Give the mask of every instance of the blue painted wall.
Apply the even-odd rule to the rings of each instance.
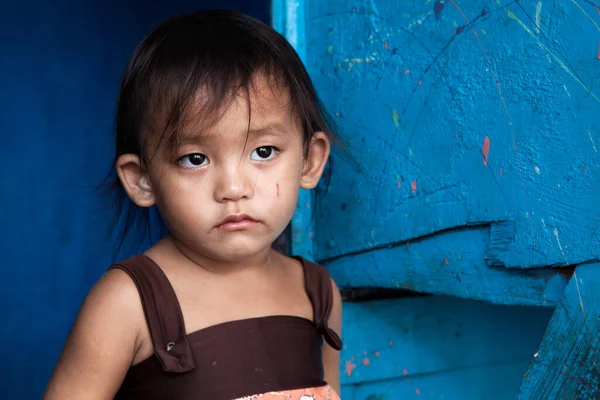
[[[86,293],[110,263],[114,244],[106,239],[110,214],[102,210],[104,204],[95,189],[108,170],[112,156],[112,133],[115,105],[120,76],[132,51],[146,33],[161,21],[177,14],[209,6],[237,8],[268,22],[269,9],[266,1],[223,0],[219,1],[185,0],[158,1],[114,0],[58,0],[49,2],[21,1],[1,1],[0,24],[0,106],[0,168],[3,172],[0,220],[0,252],[2,259],[3,277],[0,281],[0,306],[2,310],[0,329],[0,396],[4,399],[39,399],[53,368],[74,317]]]
[[[342,354],[349,368],[344,395],[351,399],[402,399],[407,398],[506,399],[514,396],[552,311],[543,308],[558,307],[540,348],[548,355],[531,361],[531,382],[524,378],[522,399],[533,393],[558,394],[558,398],[579,398],[575,393],[596,393],[571,388],[598,373],[592,362],[597,353],[590,349],[592,336],[570,334],[597,313],[595,299],[579,298],[581,313],[564,311],[569,292],[564,294],[573,270],[570,266],[600,260],[600,74],[600,6],[595,2],[454,1],[338,0],[306,2],[294,0],[274,1],[279,27],[299,49],[321,95],[339,127],[347,151],[334,154],[330,179],[320,187],[325,195],[300,202],[292,245],[327,266],[340,287],[392,288],[455,296],[502,304],[539,306],[526,312],[521,307],[482,309],[479,316],[462,302],[432,325],[411,323],[413,300],[378,302],[376,310],[367,305],[347,305],[351,315],[346,317],[346,338],[353,344]],[[501,360],[491,353],[479,367],[447,366],[444,354],[452,324],[458,321],[474,333],[469,344],[455,344],[460,355],[497,345],[516,356],[513,361]],[[518,329],[526,321],[537,321],[537,328],[519,332],[510,340],[505,332],[496,336],[481,332],[479,323],[497,334],[501,329],[491,327],[500,309],[506,312],[509,329]],[[388,336],[419,337],[392,358],[382,358]],[[430,369],[393,371],[393,364],[401,359],[436,364]],[[436,315],[443,307],[433,296],[414,319]],[[574,351],[556,351],[566,342]],[[581,284],[574,274],[569,285]],[[359,349],[371,344],[378,350]],[[584,301],[591,310],[584,315]]]
[[[475,225],[487,229],[492,225],[491,242],[486,250],[486,264],[511,268],[526,268],[575,264],[600,258],[600,81],[600,19],[599,4],[590,2],[508,1],[458,1],[334,0],[306,2],[303,13],[306,61],[323,98],[341,128],[350,156],[336,157],[330,185],[315,214],[315,259],[324,260],[418,240],[425,236]],[[493,229],[501,221],[502,233]],[[447,258],[455,263],[456,254]]]

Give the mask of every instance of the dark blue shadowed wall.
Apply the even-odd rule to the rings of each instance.
[[[234,0],[206,1],[58,0],[49,2],[3,1],[0,16],[0,166],[2,181],[0,208],[0,249],[3,277],[0,281],[0,305],[2,310],[0,363],[0,398],[5,399],[40,399],[77,311],[86,293],[111,261],[114,244],[106,239],[111,215],[102,209],[103,203],[95,188],[109,170],[113,150],[112,141],[114,111],[120,77],[130,54],[145,34],[161,21],[181,13],[209,7],[231,8],[244,11],[267,22],[269,18],[269,1]]]

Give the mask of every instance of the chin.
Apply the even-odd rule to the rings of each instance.
[[[229,243],[225,242],[220,245],[218,257],[224,260],[236,262],[237,261],[243,261],[258,254],[266,249],[270,248],[269,243],[257,243],[253,241],[237,241],[237,243]]]

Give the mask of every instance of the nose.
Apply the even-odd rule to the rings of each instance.
[[[251,177],[248,176],[249,168],[242,163],[238,162],[233,162],[228,165],[224,165],[217,177],[217,181],[215,186],[214,197],[217,202],[238,201],[245,198],[247,199],[253,197],[253,186],[250,181]]]

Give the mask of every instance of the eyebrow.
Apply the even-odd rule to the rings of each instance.
[[[289,129],[285,126],[281,124],[277,123],[273,123],[266,126],[256,129],[252,129],[249,131],[249,135],[258,136],[264,135],[285,136],[289,135]]]
[[[265,136],[273,136],[285,138],[289,135],[290,131],[291,130],[284,125],[279,123],[272,123],[265,126],[254,129],[250,129],[247,135],[256,137]],[[196,132],[184,136],[184,137],[179,140],[179,146],[183,146],[192,143],[200,143],[211,140],[211,139],[201,132]]]

